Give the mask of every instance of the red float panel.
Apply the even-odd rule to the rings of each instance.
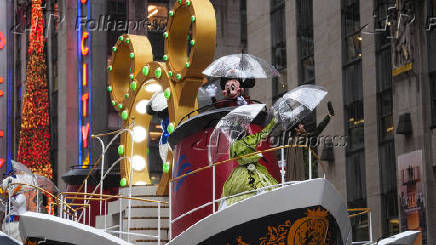
[[[212,168],[194,174],[186,176],[172,183],[171,192],[172,203],[171,210],[173,219],[195,208],[212,201]],[[172,173],[174,178],[202,167],[208,166],[208,148],[209,138],[214,129],[210,128],[198,132],[185,138],[176,145],[174,152],[174,164]],[[199,210],[178,220],[172,224],[172,236],[175,237],[195,223],[212,213],[212,204]],[[216,167],[216,199],[221,198],[222,189],[223,185],[235,166],[237,166],[237,162],[233,161],[220,165]],[[281,179],[277,161],[276,152],[269,152],[262,154],[266,161],[261,159],[260,163],[266,166],[271,175],[279,181]],[[229,143],[226,137],[219,137],[218,151],[223,154],[215,161],[228,159]],[[263,141],[256,149],[261,150],[270,148],[268,141]],[[260,132],[262,127],[251,123],[250,130],[255,133]],[[217,210],[219,205],[217,202],[216,208]]]

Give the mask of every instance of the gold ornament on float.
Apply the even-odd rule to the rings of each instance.
[[[128,34],[121,35],[113,49],[113,58],[108,68],[109,83],[108,88],[114,108],[118,111],[123,119],[123,127],[128,127],[134,120],[134,127],[142,127],[148,136],[151,117],[142,109],[136,107],[142,102],[150,100],[155,91],[147,88],[159,86],[165,92],[168,102],[169,122],[175,126],[185,115],[198,108],[197,95],[198,89],[204,82],[202,72],[213,60],[216,43],[216,22],[214,8],[208,0],[182,0],[176,2],[174,8],[169,16],[167,31],[163,34],[165,42],[164,62],[153,61],[152,47],[147,37]],[[148,161],[148,142],[147,138],[141,141],[135,140],[133,146],[133,160],[142,161],[141,168],[133,168],[132,185],[151,184],[149,176],[147,159]],[[171,172],[171,163],[168,173],[163,174],[158,190],[158,194],[165,194],[168,190],[168,183]],[[129,134],[123,134],[121,138],[121,145],[125,145],[125,153],[130,155],[133,140]],[[130,163],[124,159],[121,164],[121,178],[127,179],[126,185],[130,183],[129,175]],[[167,156],[167,162],[172,163],[172,153]],[[186,37],[191,37],[195,44],[191,41]]]

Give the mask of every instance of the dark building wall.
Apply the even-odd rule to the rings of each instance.
[[[91,73],[90,85],[91,87],[91,98],[89,102],[91,105],[91,133],[95,134],[107,131],[108,127],[108,109],[109,103],[108,104],[107,82],[107,52],[108,48],[107,37],[107,31],[92,31],[90,34],[90,43],[91,67],[88,68]],[[107,14],[107,5],[108,1],[88,1],[91,5],[91,18],[98,18]],[[95,139],[91,139],[91,144],[92,154],[90,159],[93,164],[100,156],[102,150],[99,142]]]
[[[8,98],[13,95],[8,93],[8,86],[9,82],[8,75],[8,55],[11,55],[9,46],[13,47],[13,42],[10,42],[9,35],[8,17],[11,17],[8,13],[8,7],[10,3],[9,1],[2,1],[0,4],[0,26],[1,38],[0,42],[2,46],[0,48],[0,79],[2,79],[2,83],[0,85],[0,90],[2,95],[0,97],[0,118],[5,119],[0,121],[0,129],[3,135],[0,139],[0,160],[4,162],[4,166],[6,166],[6,161],[8,160],[7,149],[7,143],[8,115]],[[4,167],[0,170],[4,171]]]
[[[64,182],[61,178],[70,168],[74,164],[75,166],[78,162],[78,91],[78,87],[77,40],[76,24],[77,10],[77,1],[60,1],[61,16],[63,21],[60,26],[58,38],[58,70],[59,68],[58,100],[58,185],[63,186]]]

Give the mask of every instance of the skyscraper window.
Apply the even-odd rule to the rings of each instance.
[[[271,38],[272,64],[276,67],[278,71],[283,72],[286,68],[286,58],[286,35],[285,0],[271,0],[270,5],[271,13]],[[280,78],[274,78],[272,87],[273,99],[280,95],[286,91],[286,86],[283,85],[283,81],[280,80]]]

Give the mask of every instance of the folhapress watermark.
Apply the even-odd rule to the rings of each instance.
[[[78,16],[76,21],[75,28],[77,30],[81,29],[85,29],[89,31],[111,31],[124,32],[128,33],[142,30],[153,31],[165,31],[167,22],[166,18],[157,18],[152,20],[144,19],[116,19],[109,15],[100,15],[97,19],[86,16]]]

